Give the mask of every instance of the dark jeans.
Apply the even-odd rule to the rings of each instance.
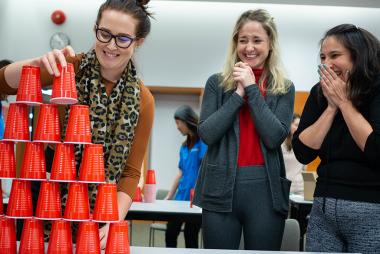
[[[185,222],[184,235],[186,248],[198,248],[198,236],[201,226],[201,222]],[[179,234],[181,230],[182,224],[185,221],[179,220],[168,221],[166,232],[165,235],[166,247],[170,247],[175,248],[177,247],[177,239]]]
[[[239,249],[242,230],[244,234],[244,248],[247,250],[272,250],[276,251],[280,250],[284,227],[285,219],[283,215],[274,211],[273,207],[269,182],[264,167],[251,166],[238,169],[233,196],[232,207],[232,212],[220,212],[210,211],[203,209],[202,214],[202,225],[204,244],[205,249]]]

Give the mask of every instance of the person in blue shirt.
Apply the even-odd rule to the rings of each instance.
[[[178,129],[182,135],[187,136],[185,141],[180,148],[180,158],[177,173],[171,188],[168,193],[165,199],[171,199],[189,201],[190,199],[190,190],[194,188],[196,182],[201,161],[205,154],[207,147],[200,139],[197,132],[198,122],[198,116],[190,106],[184,105],[175,110],[174,118]],[[166,242],[166,247],[177,247],[177,239],[183,223],[185,223],[184,234],[186,248],[198,248],[198,236],[201,225],[200,221],[185,222],[180,219],[168,221],[165,238]]]

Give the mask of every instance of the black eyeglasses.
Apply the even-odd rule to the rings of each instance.
[[[121,48],[125,49],[129,47],[136,38],[133,38],[126,35],[114,35],[108,31],[100,28],[99,29],[97,25],[95,29],[96,33],[96,37],[100,42],[104,43],[108,43],[113,39],[115,39],[115,42],[118,47]]]

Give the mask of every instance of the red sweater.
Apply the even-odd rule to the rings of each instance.
[[[238,163],[238,167],[243,166],[264,165],[264,160],[260,145],[260,139],[256,130],[250,111],[247,101],[247,99],[245,96],[245,102],[241,108],[239,114],[240,137],[239,138]],[[257,82],[259,81],[263,71],[263,69],[253,69],[254,74]],[[265,91],[261,90],[262,95],[265,96]],[[265,87],[265,80],[264,85]]]

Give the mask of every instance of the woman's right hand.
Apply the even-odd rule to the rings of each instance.
[[[236,90],[235,92],[242,97],[246,96],[245,95],[245,89],[243,85],[239,82],[236,82]]]
[[[327,91],[326,90],[326,86],[321,83],[321,86],[323,94],[327,101],[328,105],[328,109],[333,110],[337,110],[338,108],[337,106],[328,95]]]
[[[48,72],[48,73],[57,77],[60,75],[57,65],[57,64],[61,64],[62,67],[66,67],[67,63],[65,57],[68,56],[75,57],[75,52],[71,46],[67,46],[61,50],[55,49],[43,55],[39,60],[39,65],[45,67]]]

